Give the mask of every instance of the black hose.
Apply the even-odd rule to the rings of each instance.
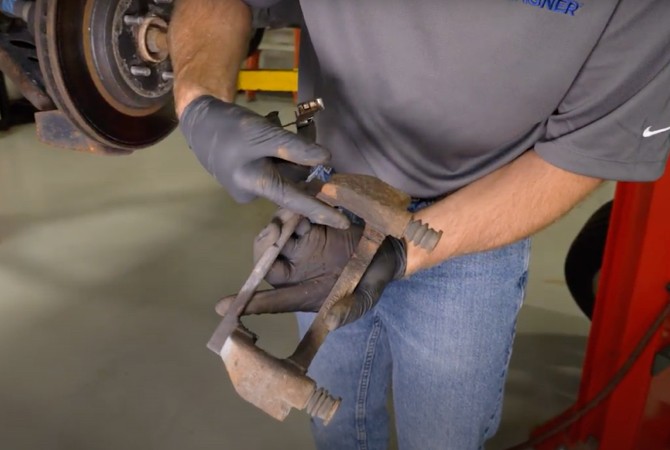
[[[670,300],[666,306],[648,329],[623,365],[616,373],[608,384],[591,400],[560,423],[540,435],[505,450],[524,450],[531,449],[536,445],[559,433],[564,431],[582,418],[609,397],[616,388],[623,380],[638,360],[655,335],[663,324],[670,316]]]

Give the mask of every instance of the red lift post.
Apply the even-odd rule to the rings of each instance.
[[[640,342],[660,316],[667,313],[670,302],[670,169],[659,181],[652,183],[620,183],[617,187],[591,331],[578,400],[572,408],[538,429],[534,436],[539,436],[563,422],[585,407],[592,406],[596,397],[612,382]],[[648,344],[611,394],[567,429],[535,446],[536,450],[577,449],[620,450],[670,450],[670,318],[664,321],[652,335]]]

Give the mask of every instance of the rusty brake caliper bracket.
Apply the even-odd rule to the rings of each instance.
[[[346,209],[365,221],[364,233],[354,253],[322,305],[311,326],[291,356],[285,359],[276,358],[255,345],[257,337],[243,326],[240,319],[246,307],[283,247],[295,230],[301,218],[297,214],[284,223],[279,239],[259,260],[209,342],[208,347],[222,358],[233,385],[240,396],[276,419],[284,420],[292,408],[304,410],[313,417],[322,419],[326,425],[332,419],[341,401],[317,386],[314,380],[307,376],[308,368],[333,326],[325,320],[331,308],[354,291],[385,238],[389,236],[405,240],[430,252],[437,246],[442,234],[417,220],[408,211],[410,197],[376,178],[363,175],[336,174],[321,189],[316,198],[331,206]]]

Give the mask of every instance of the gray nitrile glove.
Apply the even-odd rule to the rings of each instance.
[[[294,170],[297,165],[307,167],[327,163],[331,154],[324,148],[306,141],[295,134],[285,130],[247,109],[209,96],[202,96],[190,103],[182,114],[180,126],[190,146],[203,166],[223,185],[237,202],[248,202],[258,197],[264,197],[285,208],[309,218],[314,222],[342,229],[348,227],[348,219],[338,211],[321,202],[297,187],[298,179],[292,179],[289,173],[306,173]]]
[[[343,269],[350,260],[363,233],[363,226],[353,224],[346,230],[339,230],[320,225],[314,225],[305,219],[297,228],[295,234],[287,243],[265,279],[277,289],[257,293],[245,310],[245,314],[259,314],[303,311],[309,313],[318,311]],[[354,321],[361,317],[377,303],[388,283],[404,275],[406,268],[406,247],[403,241],[388,236],[383,243],[353,294],[337,303],[327,318],[328,328],[333,329]],[[261,231],[254,243],[254,259],[258,259],[266,249],[276,242],[283,222],[287,216],[287,211],[280,210],[271,224]],[[224,315],[235,296],[222,299],[217,306],[217,311]]]

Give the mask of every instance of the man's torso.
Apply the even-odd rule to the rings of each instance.
[[[334,168],[341,171],[373,174],[417,197],[433,197],[453,191],[487,174],[517,157],[544,136],[546,119],[555,112],[605,29],[619,0],[480,0],[419,1],[387,0],[309,0],[301,3],[307,29],[317,56],[305,48],[301,68],[301,86],[310,86],[302,97],[321,96],[327,107],[318,120],[319,142],[332,151]]]

